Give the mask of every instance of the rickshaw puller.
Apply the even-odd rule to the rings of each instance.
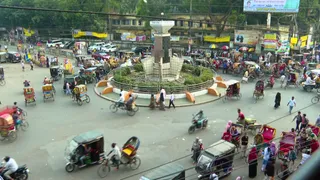
[[[112,146],[112,149],[107,156],[109,156],[111,153],[111,159],[110,159],[117,167],[117,171],[119,168],[120,162],[119,162],[121,157],[121,153],[119,147],[115,144],[117,143],[112,143],[111,148]]]

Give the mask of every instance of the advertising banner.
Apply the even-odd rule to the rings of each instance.
[[[278,42],[277,40],[277,36],[276,33],[266,33],[264,36],[264,51],[272,51],[272,52],[276,51]]]
[[[74,39],[75,38],[79,38],[84,36],[88,36],[95,37],[100,39],[104,39],[108,37],[108,34],[106,33],[101,33],[86,31],[75,30],[73,34]]]
[[[176,42],[180,41],[180,36],[170,36],[170,41],[172,42]]]
[[[306,36],[301,36],[300,39],[301,45],[300,43],[300,48],[305,48],[307,45],[308,35],[304,35]]]
[[[246,12],[270,12],[293,13],[298,13],[299,11],[300,0],[244,0],[244,7],[243,11]]]
[[[121,38],[122,41],[136,41],[136,35],[132,34],[128,32],[129,33],[122,33]]]
[[[262,36],[262,32],[253,30],[235,30],[235,35],[234,44],[247,45],[256,45],[259,41],[260,37]]]
[[[204,41],[207,42],[217,43],[230,42],[230,36],[220,37],[206,36],[204,36]]]
[[[146,36],[144,35],[142,36],[136,36],[136,41],[145,41],[146,40]]]

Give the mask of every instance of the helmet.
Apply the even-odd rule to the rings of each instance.
[[[14,105],[17,105],[17,102],[14,102]]]
[[[116,143],[112,143],[111,147],[112,146],[113,149],[116,145]]]
[[[200,110],[200,113],[203,113],[203,110]]]
[[[2,159],[6,162],[8,162],[10,159],[10,157],[8,156],[6,156]]]

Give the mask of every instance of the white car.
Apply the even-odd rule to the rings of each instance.
[[[100,49],[101,48],[106,45],[104,42],[99,42],[101,43],[96,43],[88,47],[89,52],[90,51],[93,51],[95,49],[99,51]]]
[[[59,46],[61,48],[65,47],[64,46],[64,43],[60,40],[53,40],[49,42],[49,40],[46,45],[47,45],[48,48]]]
[[[117,51],[117,46],[115,45],[110,45],[108,46],[103,46],[101,49],[102,51],[107,52],[113,52]]]

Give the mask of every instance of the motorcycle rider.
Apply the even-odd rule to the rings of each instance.
[[[203,120],[205,119],[204,115],[203,110],[200,110],[194,117],[194,118],[197,122],[197,128],[199,128],[203,126]]]
[[[117,171],[119,169],[121,154],[119,147],[115,144],[117,143],[112,143],[111,148],[112,146],[112,149],[107,156],[109,156],[111,153],[111,159],[110,159],[113,163],[113,164],[117,165],[116,166]]]
[[[30,81],[26,80],[24,82],[23,81],[24,87],[29,87],[30,85]]]
[[[1,168],[0,169],[1,172],[4,172],[3,175],[7,180],[14,180],[10,175],[14,173],[18,170],[18,165],[14,159],[9,157],[10,156],[7,156],[3,158],[5,166]]]

